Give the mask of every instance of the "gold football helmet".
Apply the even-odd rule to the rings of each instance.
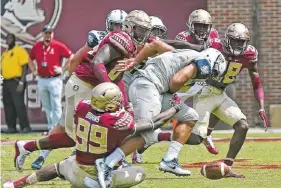
[[[91,98],[91,105],[93,109],[99,112],[115,112],[119,110],[122,107],[123,99],[122,93],[117,85],[113,83],[107,82],[97,85],[92,91]]]
[[[208,38],[210,32],[212,27],[212,20],[210,15],[207,11],[202,9],[197,9],[199,10],[195,10],[190,14],[188,22],[186,23],[188,27],[190,32],[194,35],[197,41],[201,43]]]
[[[227,28],[223,42],[224,47],[227,51],[229,53],[236,56],[240,55],[244,52],[247,47],[247,45],[250,40],[250,34],[248,29],[244,24],[240,23],[233,23]]]
[[[124,28],[125,32],[129,34],[132,38],[133,41],[135,45],[141,45],[145,43],[149,37],[151,28],[152,28],[149,16],[143,11],[139,10],[134,10],[130,12],[125,19],[124,24],[125,27]]]
[[[167,27],[165,26],[160,18],[154,16],[150,16],[152,28],[151,35],[158,37],[162,39],[166,39],[167,37]]]

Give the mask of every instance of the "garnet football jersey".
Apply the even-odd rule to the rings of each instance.
[[[123,109],[119,110],[118,112],[112,113],[101,113],[96,111],[92,108],[89,100],[83,100],[78,103],[75,109],[74,118],[74,122],[76,126],[76,152],[77,150],[76,158],[79,163],[87,165],[93,165],[96,159],[103,157],[107,155],[112,152],[115,148],[119,146],[128,134],[128,133],[135,125],[133,117],[130,113]]]
[[[256,65],[258,60],[258,53],[257,49],[253,46],[251,45],[247,45],[246,49],[241,55],[237,56],[231,55],[225,52],[223,45],[221,41],[217,39],[214,39],[210,41],[210,47],[214,48],[218,50],[224,55],[226,60],[228,64],[227,69],[223,77],[218,81],[208,80],[207,82],[208,84],[220,89],[224,89],[228,84],[233,82],[236,78],[236,77],[244,68],[248,68],[252,67]]]

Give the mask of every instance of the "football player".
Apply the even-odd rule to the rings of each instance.
[[[77,66],[75,73],[70,78],[67,83],[65,89],[66,99],[66,106],[62,117],[57,127],[57,132],[39,140],[27,142],[21,141],[17,141],[15,145],[16,152],[14,160],[17,170],[21,171],[26,157],[30,152],[42,149],[51,149],[71,147],[75,145],[73,131],[73,119],[72,114],[75,104],[82,99],[90,99],[90,91],[94,88],[92,87],[104,82],[113,82],[117,84],[123,93],[125,107],[128,111],[132,111],[130,108],[125,90],[124,82],[122,81],[123,73],[117,72],[114,67],[118,60],[131,57],[135,49],[135,45],[140,45],[146,42],[150,32],[151,26],[149,17],[145,12],[138,10],[133,10],[125,19],[125,32],[121,30],[110,32],[100,43],[96,52],[89,54],[87,58],[83,59],[83,62]]]
[[[144,69],[137,71],[137,75],[129,88],[129,96],[134,108],[136,120],[148,120],[153,116],[170,107],[170,100],[173,99],[174,93],[189,79],[194,78],[203,80],[210,77],[217,78],[226,70],[226,63],[222,54],[215,49],[210,48],[200,53],[193,50],[173,50],[150,59],[146,63]],[[175,115],[175,119],[179,121],[177,126],[174,131],[173,139],[166,154],[160,163],[159,168],[163,171],[172,173],[181,176],[187,176],[191,174],[191,171],[182,169],[178,162],[178,155],[181,149],[188,139],[192,129],[198,118],[197,112],[193,109],[182,103],[181,102],[182,109]],[[138,148],[158,142],[157,136],[159,132],[142,132],[140,136],[132,137],[128,139],[117,149],[103,160],[99,161],[96,165],[100,175],[105,175],[99,177],[99,182],[104,183],[110,180],[110,172],[116,163],[121,160],[124,156],[128,155]],[[136,59],[144,54],[148,57],[152,56],[151,51],[151,44],[146,44],[137,56]],[[129,70],[143,60],[143,58],[126,66],[124,70]],[[123,69],[117,69],[122,71]]]
[[[197,9],[192,12],[189,17],[188,21],[186,23],[187,27],[188,27],[186,31],[181,32],[176,36],[176,40],[187,41],[193,44],[202,44],[206,43],[209,39],[220,38],[216,29],[212,27],[212,19],[209,13],[205,10],[201,9]]]
[[[216,29],[212,27],[212,19],[210,14],[205,10],[201,9],[198,9],[193,11],[190,15],[188,20],[186,23],[187,27],[188,27],[186,31],[181,32],[176,36],[176,40],[186,41],[195,44],[201,44],[209,45],[208,41],[214,39],[218,39],[219,37],[218,33]],[[208,137],[204,139],[204,144],[209,152],[213,154],[218,154],[218,150],[217,149],[213,143],[211,136],[206,136]],[[186,83],[185,86],[178,92],[182,93],[186,92],[193,84],[194,86],[194,82],[190,82],[192,83]],[[173,127],[176,123],[177,122],[173,122]]]
[[[233,82],[238,74],[244,69],[248,69],[249,75],[251,79],[256,100],[258,101],[260,108],[258,112],[259,117],[263,120],[265,129],[267,129],[269,124],[267,116],[264,107],[264,93],[257,67],[258,55],[257,49],[248,43],[250,40],[250,34],[248,29],[243,23],[234,23],[227,27],[224,39],[221,41],[217,39],[211,40],[210,45],[223,53],[228,64],[226,72],[220,80],[212,81],[214,80],[208,80],[205,82],[209,85],[203,87],[201,94],[197,95],[194,101],[194,108],[199,112],[199,119],[194,129],[194,133],[196,133],[203,138],[210,136],[212,131],[219,119],[232,126],[233,126],[234,132],[230,144],[229,150],[224,161],[228,166],[232,166],[234,160],[244,143],[249,126],[247,122],[246,117],[235,102],[228,97],[224,91],[227,85]],[[236,174],[231,171],[228,177],[244,178],[244,174]],[[210,113],[212,114],[210,119]],[[209,123],[209,117],[211,122]]]
[[[5,188],[17,188],[35,184],[39,182],[51,180],[57,177],[63,178],[69,181],[73,187],[83,188],[86,187],[96,188],[105,187],[131,187],[143,181],[146,175],[144,169],[140,167],[130,167],[112,172],[112,179],[104,186],[99,184],[97,180],[97,171],[93,164],[95,160],[105,156],[119,146],[120,144],[128,134],[135,135],[141,132],[153,130],[161,126],[177,112],[182,108],[179,104],[174,103],[171,108],[147,121],[143,121],[136,123],[131,112],[127,112],[123,106],[123,96],[118,86],[110,82],[106,82],[96,86],[91,93],[91,100],[81,100],[76,106],[74,113],[76,148],[77,153],[58,163],[44,167],[38,171],[15,181],[8,181],[2,186]]]
[[[88,37],[87,42],[84,46],[77,51],[70,63],[69,74],[71,75],[72,73],[81,62],[83,57],[87,56],[88,51],[91,54],[97,51],[98,47],[98,45],[109,32],[122,30],[124,20],[127,15],[125,11],[117,9],[118,10],[113,10],[107,15],[106,22],[106,31],[101,31],[93,30],[88,33]],[[40,169],[42,165],[45,161],[50,152],[50,150],[41,150],[39,157],[30,165],[34,169]],[[60,126],[56,126],[50,133],[65,132],[61,128]],[[72,98],[73,90],[71,95],[67,95],[67,93],[71,91],[66,91],[67,98]],[[63,110],[65,111],[68,109],[66,108]],[[66,103],[70,102],[67,100]],[[67,83],[68,87],[69,83]],[[78,102],[77,100],[76,103]]]
[[[156,39],[166,39],[167,37],[167,29],[160,18],[154,16],[150,16],[151,23],[152,27],[150,35],[150,37],[147,42],[151,42]],[[130,84],[132,83],[135,72],[136,74],[137,69],[141,69],[144,67],[145,63],[145,61],[144,61],[137,66],[137,67],[130,71],[124,73],[124,75],[123,79],[125,83],[127,93],[128,93],[129,87]],[[132,163],[142,163],[142,154],[140,153],[143,153],[145,149],[139,149],[132,153]],[[141,47],[137,50],[139,50],[143,47]]]

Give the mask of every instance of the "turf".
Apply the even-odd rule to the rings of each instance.
[[[220,150],[220,154],[216,156],[209,154],[203,145],[195,146],[184,146],[179,158],[180,163],[188,169],[192,171],[192,175],[188,177],[177,177],[171,174],[158,171],[158,165],[166,151],[168,147],[169,143],[162,143],[151,146],[144,154],[143,158],[144,162],[143,166],[147,173],[147,177],[144,182],[136,186],[139,188],[249,188],[253,187],[264,188],[281,188],[281,141],[275,141],[273,142],[246,142],[237,157],[237,161],[234,165],[233,170],[240,173],[242,173],[247,177],[244,179],[240,179],[226,178],[214,181],[207,179],[200,174],[200,167],[206,162],[212,161],[224,158],[228,150],[229,142],[217,142],[216,145]],[[39,152],[32,153],[26,160],[25,169],[22,173],[17,172],[14,167],[13,162],[14,149],[12,144],[8,145],[1,145],[1,183],[5,182],[8,178],[14,179],[19,178],[32,172],[30,168],[31,163],[38,156]],[[62,160],[72,152],[72,149],[59,149],[61,150],[56,150],[51,153],[45,164],[50,164]],[[64,187],[70,187],[69,183],[60,179],[55,179],[55,180],[30,186],[36,188],[49,188],[53,187],[57,188]],[[27,135],[8,135],[2,134],[2,140],[31,139],[40,138],[41,136],[37,134]],[[264,134],[249,134],[248,137],[281,137],[280,134],[273,134],[268,133]],[[227,138],[231,137],[231,134],[214,134],[214,138]],[[128,156],[128,160],[130,163],[130,159]]]

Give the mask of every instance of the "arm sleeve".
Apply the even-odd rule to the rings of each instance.
[[[68,58],[73,54],[71,50],[64,44],[61,43],[60,46],[60,50],[62,58],[63,57]]]
[[[34,60],[35,59],[36,49],[36,45],[34,45],[31,50],[29,55],[31,60]]]

